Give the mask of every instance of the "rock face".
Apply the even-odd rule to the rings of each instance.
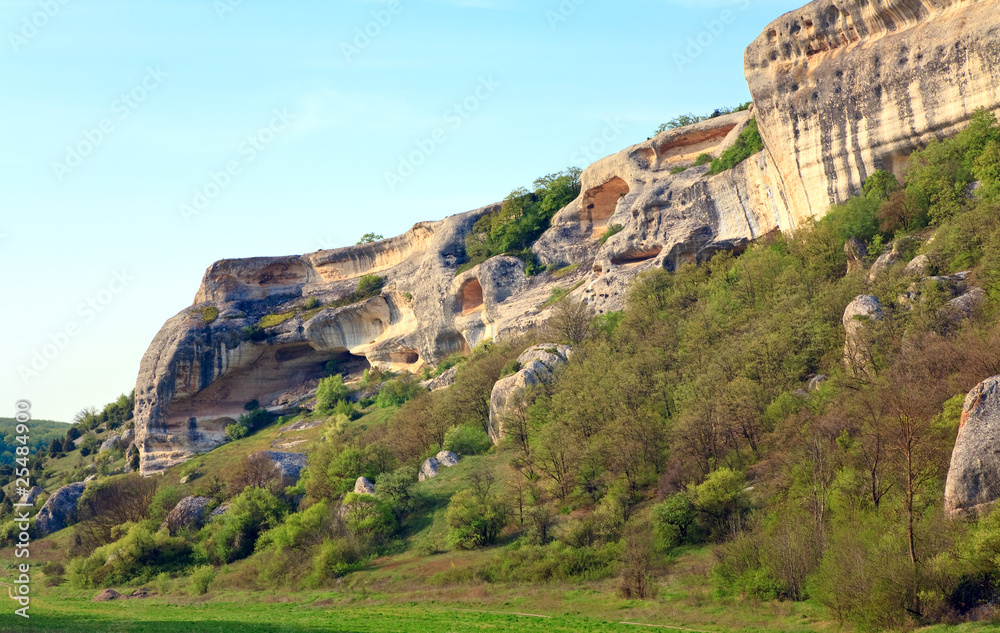
[[[873,322],[879,321],[884,317],[881,303],[876,297],[869,295],[860,295],[846,307],[843,317],[843,323],[846,333],[844,357],[847,368],[854,373],[860,373],[864,371],[871,359],[871,340],[867,333],[868,326]]]
[[[112,435],[105,440],[102,444],[99,451],[101,453],[118,448],[121,440],[120,436],[116,435]]]
[[[181,500],[171,511],[167,516],[161,528],[166,527],[173,536],[183,529],[197,529],[203,526],[206,511],[212,500],[206,497],[196,496],[190,496]]]
[[[530,348],[520,355],[517,360],[521,368],[514,374],[498,381],[493,388],[490,401],[490,425],[489,436],[494,445],[504,437],[504,417],[508,412],[508,401],[512,395],[537,384],[550,381],[556,368],[566,363],[572,354],[572,348],[565,345],[541,344]]]
[[[862,271],[865,267],[865,260],[868,254],[867,245],[856,237],[852,237],[845,242],[844,248],[847,259],[847,270],[848,274]]]
[[[356,482],[354,489],[354,493],[360,494],[373,495],[376,490],[372,481],[365,477],[359,477]]]
[[[907,157],[932,139],[957,134],[977,108],[1000,109],[1000,36],[1000,15],[994,2],[969,0],[816,0],[773,21],[745,52],[745,69],[766,151],[782,178],[781,195],[799,218],[823,215],[831,202],[841,202],[859,191],[864,180],[877,169],[887,169],[899,175]]]
[[[532,249],[540,262],[567,274],[525,277],[520,259],[498,256],[460,274],[465,238],[478,218],[499,208],[495,204],[434,222],[421,222],[403,235],[375,243],[293,256],[218,261],[207,270],[193,304],[166,322],[143,357],[136,385],[135,433],[143,474],[155,473],[225,442],[225,429],[252,399],[278,414],[300,407],[332,358],[347,366],[417,371],[454,353],[465,353],[485,339],[509,337],[545,322],[552,310],[544,306],[554,288],[573,289],[570,299],[587,301],[598,315],[623,308],[628,281],[643,271],[703,262],[720,250],[737,250],[773,231],[791,231],[859,190],[864,179],[878,167],[898,171],[909,153],[933,139],[958,132],[976,108],[1000,109],[1000,15],[993,2],[966,0],[817,0],[775,21],[745,52],[746,75],[755,103],[750,109],[664,132],[595,163],[582,172],[580,196],[560,211]],[[719,157],[755,118],[766,149],[726,171],[712,176],[709,165],[693,166],[699,156]],[[377,295],[352,303],[350,298],[364,275],[380,275],[387,282]],[[321,306],[306,308],[312,298]]]
[[[945,493],[945,509],[952,516],[968,512],[976,514],[989,510],[1000,497],[1000,376],[994,376],[977,385],[968,395],[964,403],[960,427],[947,478]]]
[[[77,503],[86,488],[86,483],[79,482],[62,487],[52,495],[38,513],[35,524],[39,537],[43,537],[72,525],[76,519]]]

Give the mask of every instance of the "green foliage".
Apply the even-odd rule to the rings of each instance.
[[[249,428],[244,424],[237,422],[229,423],[225,428],[225,433],[227,438],[231,441],[235,441],[247,437],[250,433]]]
[[[685,495],[675,494],[653,507],[651,511],[652,527],[657,548],[664,552],[668,552],[677,546],[694,541],[695,535],[695,509]]]
[[[417,476],[413,468],[403,467],[379,476],[375,486],[375,497],[389,504],[399,520],[413,511],[417,504],[412,488]]]
[[[284,517],[286,510],[282,502],[269,491],[256,487],[249,487],[232,499],[228,511],[212,519],[202,530],[197,550],[199,557],[213,564],[225,564],[244,558],[252,552],[259,535],[275,526]]]
[[[269,314],[262,317],[256,325],[261,328],[266,329],[280,325],[295,317],[297,313],[293,310],[288,312],[277,314]]]
[[[507,362],[502,369],[501,374],[501,378],[507,377],[516,374],[522,367],[520,362],[515,358]]]
[[[343,378],[341,374],[335,374],[322,379],[319,383],[317,390],[317,409],[321,411],[330,411],[341,401],[345,401],[350,394],[350,389],[343,384]]]
[[[424,389],[410,376],[402,378],[396,378],[386,381],[380,388],[375,402],[376,406],[383,408],[396,407],[400,406],[414,397]]]
[[[579,195],[580,189],[579,179],[581,171],[577,168],[570,168],[562,172],[545,176],[536,180],[532,192],[522,188],[514,191],[506,198],[498,211],[486,214],[477,221],[466,238],[466,252],[469,262],[465,265],[470,267],[498,255],[511,255],[519,257],[525,261],[527,275],[536,274],[542,270],[530,247],[549,226],[552,218],[556,213]]]
[[[460,353],[455,353],[444,359],[435,369],[434,376],[439,376],[453,367],[459,365],[467,360],[467,356]]]
[[[444,435],[443,449],[461,455],[474,455],[486,452],[492,445],[486,433],[480,424],[464,424],[450,428]]]
[[[190,547],[181,539],[172,538],[163,533],[153,534],[146,524],[126,523],[117,526],[115,534],[117,540],[97,549],[87,557],[73,559],[69,565],[68,576],[71,586],[78,588],[92,588],[126,584],[132,582],[147,582],[166,568],[178,569],[189,563]]]
[[[27,445],[30,449],[31,454],[37,454],[38,450],[46,446],[50,446],[53,440],[62,438],[74,428],[65,423],[42,420],[33,420],[27,423],[30,432],[26,434],[18,433],[16,428],[19,424],[14,418],[0,418],[0,465],[13,465],[17,447],[23,445],[15,438],[22,437],[27,437]],[[70,452],[74,448],[70,442],[69,446],[64,446],[63,451]],[[0,485],[6,485],[5,478],[0,474]]]
[[[759,131],[756,119],[752,119],[738,137],[732,146],[723,152],[719,158],[712,160],[710,173],[714,175],[731,169],[746,159],[764,149],[763,141]]]
[[[210,324],[216,321],[219,316],[219,310],[214,306],[207,306],[202,308],[198,312],[200,317],[205,324]]]
[[[257,324],[256,325],[243,327],[241,331],[242,340],[246,341],[259,342],[265,340],[268,336],[264,328]]]
[[[398,530],[398,523],[391,503],[374,496],[350,492],[344,498],[342,505],[345,523],[350,533],[365,543],[374,544],[382,544],[388,541]]]
[[[216,573],[213,567],[206,565],[195,567],[190,578],[190,585],[192,593],[197,596],[205,595],[208,591],[215,579]]]
[[[386,282],[386,278],[373,274],[365,274],[359,280],[358,285],[353,297],[355,302],[369,298],[379,293]]]
[[[655,135],[661,133],[669,129],[683,127],[707,120],[736,112],[748,110],[753,102],[746,102],[734,107],[724,107],[716,109],[712,113],[704,115],[696,115],[692,113],[684,114],[675,117],[666,123],[660,125],[656,130]]]
[[[303,307],[306,310],[313,310],[318,308],[322,305],[320,300],[316,296],[311,296],[304,302]]]
[[[386,239],[380,234],[378,234],[371,232],[365,234],[361,237],[357,243],[357,245],[369,244]]]
[[[447,516],[450,544],[459,549],[473,549],[494,544],[508,523],[509,507],[500,495],[499,484],[491,472],[475,472],[471,478],[471,487],[454,495],[448,505]]]
[[[622,231],[624,229],[623,225],[617,224],[610,224],[603,235],[601,237],[599,241],[602,245],[611,237]]]
[[[710,164],[712,160],[712,156],[707,153],[701,153],[696,159],[693,165],[694,167],[698,167],[706,164]]]

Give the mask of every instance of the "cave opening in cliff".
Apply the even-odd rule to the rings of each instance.
[[[466,314],[483,309],[484,305],[483,289],[479,280],[474,278],[464,283],[461,288],[459,293],[459,297],[461,305],[461,313]]]
[[[471,348],[465,337],[460,332],[447,332],[437,335],[435,345],[440,352],[442,357],[446,357],[453,354],[460,354],[467,355],[471,353]]]
[[[595,227],[606,225],[608,220],[615,212],[619,200],[629,193],[630,189],[627,183],[620,177],[614,177],[605,183],[586,192],[583,202],[585,220],[589,220]]]

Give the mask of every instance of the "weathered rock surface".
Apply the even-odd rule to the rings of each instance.
[[[86,483],[79,482],[62,487],[53,494],[39,511],[37,515],[35,527],[40,538],[58,531],[75,523],[77,513],[77,503],[86,488]]]
[[[28,490],[27,493],[21,496],[18,503],[26,505],[34,505],[39,495],[45,491],[39,486],[35,485]]]
[[[307,455],[303,453],[291,453],[272,451],[261,451],[250,456],[251,458],[263,456],[272,461],[276,469],[280,474],[284,481],[285,485],[293,485],[298,481],[301,471],[307,466]]]
[[[945,492],[945,509],[952,516],[964,513],[978,514],[990,509],[1000,497],[1000,376],[995,376],[982,382],[970,391],[965,400],[961,418],[961,423],[947,478]]]
[[[846,331],[846,336],[844,356],[845,364],[850,371],[857,373],[863,372],[871,361],[871,348],[872,340],[868,332],[869,325],[883,319],[882,303],[875,297],[870,295],[860,295],[846,307],[843,317],[843,324]]]
[[[375,487],[373,482],[367,478],[362,476],[357,479],[354,489],[354,493],[360,494],[373,495],[375,491]]]
[[[445,450],[441,450],[436,456],[440,467],[452,467],[457,465],[459,461],[459,456],[453,452]]]
[[[434,477],[438,474],[440,465],[438,460],[434,457],[430,457],[423,462],[418,473],[418,481],[424,481]]]
[[[105,440],[102,444],[99,451],[102,453],[107,451],[116,449],[119,447],[121,439],[119,435],[112,435]]]
[[[206,510],[212,502],[210,498],[199,496],[190,496],[183,499],[170,511],[161,527],[165,527],[170,531],[171,535],[175,535],[179,532],[186,529],[199,529],[204,523]]]
[[[494,385],[490,400],[490,423],[489,436],[494,445],[504,437],[504,416],[508,414],[508,401],[516,392],[523,391],[534,385],[551,381],[556,369],[567,362],[572,354],[572,348],[565,345],[542,344],[531,347],[517,358],[520,368],[515,374],[501,379]]]
[[[443,372],[440,376],[421,382],[420,385],[430,391],[436,391],[451,386],[454,382],[459,367],[455,366]]]
[[[824,215],[831,202],[841,202],[860,191],[863,181],[878,168],[888,169],[899,175],[907,157],[933,139],[957,134],[977,108],[1000,109],[1000,36],[1000,15],[995,2],[968,0],[816,0],[773,21],[745,52],[745,68],[767,154],[782,177],[780,193],[799,218]]]
[[[903,271],[904,275],[926,276],[929,270],[931,262],[929,257],[925,254],[921,254],[912,259],[906,266]]]
[[[552,310],[543,306],[555,287],[574,289],[570,298],[587,301],[598,314],[623,308],[628,281],[646,270],[703,262],[720,250],[737,249],[773,231],[791,231],[859,190],[865,177],[881,166],[898,172],[909,152],[933,139],[958,132],[976,108],[1000,109],[1000,13],[993,2],[966,0],[817,0],[775,22],[747,49],[744,66],[755,104],[750,109],[664,132],[595,163],[582,172],[580,196],[555,215],[550,229],[531,247],[541,263],[570,270],[561,279],[547,273],[526,279],[520,259],[498,256],[460,274],[466,236],[477,219],[498,208],[496,204],[434,222],[420,222],[405,234],[379,242],[297,256],[223,260],[208,268],[193,304],[165,323],[143,358],[136,386],[136,438],[143,473],[156,472],[223,443],[225,429],[252,399],[278,414],[301,407],[328,361],[416,372],[456,352],[466,352],[486,338],[503,339],[545,322]],[[718,157],[753,119],[757,120],[766,149],[728,171],[711,176],[709,165],[692,166],[700,154]],[[382,275],[387,282],[379,295],[343,306],[366,274]],[[288,315],[255,338],[243,334],[267,315]],[[303,308],[310,297],[323,302],[318,309]],[[601,238],[614,226],[622,229],[602,243]],[[214,320],[202,309],[215,308],[220,315]]]

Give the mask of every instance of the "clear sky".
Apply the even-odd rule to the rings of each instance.
[[[750,99],[742,67],[743,50],[772,20],[805,0],[324,0],[32,0],[5,0],[0,13],[2,98],[0,105],[0,255],[4,308],[0,312],[0,417],[13,416],[15,401],[29,399],[35,417],[68,420],[83,407],[102,405],[133,388],[142,355],[165,320],[191,304],[205,269],[216,259],[295,254],[352,244],[366,231],[395,235],[417,223],[484,206],[544,174],[595,160],[648,138],[659,124],[683,112],[703,113]]]

